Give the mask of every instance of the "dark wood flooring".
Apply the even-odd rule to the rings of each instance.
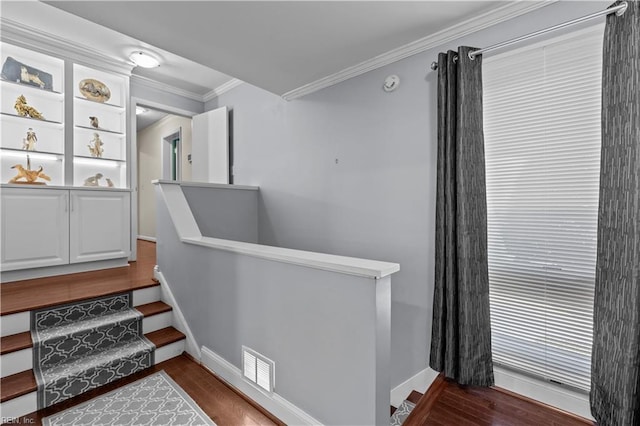
[[[528,399],[498,388],[483,388],[467,386],[461,386],[452,381],[443,379],[440,375],[420,400],[403,425],[410,426],[523,426],[593,426],[593,422],[544,404]]]
[[[156,264],[155,243],[138,240],[137,262],[130,262],[129,266],[102,270],[13,282],[0,285],[0,315],[5,315],[96,297],[158,285],[153,279],[153,269]]]
[[[166,361],[144,371],[133,375],[47,408],[14,420],[13,424],[22,424],[41,425],[43,418],[54,414],[159,371],[163,370],[177,382],[218,426],[271,425],[285,425],[274,416],[250,403],[220,379],[185,355]]]

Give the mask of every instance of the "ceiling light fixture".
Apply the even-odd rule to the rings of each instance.
[[[140,67],[147,68],[152,68],[160,66],[159,60],[147,53],[140,51],[134,51],[129,57],[133,63]]]
[[[144,114],[144,113],[148,112],[148,110],[140,106],[136,106],[136,115]]]

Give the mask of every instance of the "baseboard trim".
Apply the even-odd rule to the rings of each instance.
[[[175,298],[165,277],[156,265],[154,268],[154,277],[160,282],[161,296],[161,300],[173,307],[173,312],[175,323],[175,328],[182,332],[186,337],[185,351],[191,355],[195,359],[200,360],[202,356],[197,342],[182,312],[180,307]]]
[[[429,388],[437,377],[439,373],[427,367],[391,390],[391,405],[398,407],[407,397],[414,390],[424,394]]]
[[[156,243],[156,238],[154,237],[147,236],[141,235],[139,235],[138,234],[137,239]]]
[[[574,416],[578,419],[585,421],[589,424],[594,421],[590,413],[589,398],[587,394],[583,394],[545,381],[498,366],[494,366],[495,385],[495,389],[523,399],[530,400],[539,404],[551,407],[564,413]]]
[[[508,390],[500,387],[495,386],[491,388],[499,392],[507,395],[511,397],[519,399],[527,402],[544,408],[544,409],[553,411],[559,413],[576,421],[584,423],[585,425],[594,426],[594,421],[588,419],[573,413],[539,401],[517,393]]]
[[[322,423],[305,412],[281,396],[275,393],[270,395],[259,390],[243,379],[240,369],[223,358],[208,348],[203,346],[201,350],[202,355],[201,360],[201,364],[217,376],[222,379],[245,395],[249,399],[254,401],[280,420],[289,425],[321,425]]]

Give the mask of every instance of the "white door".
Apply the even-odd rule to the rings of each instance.
[[[192,180],[198,182],[204,182],[225,184],[229,183],[229,135],[228,110],[226,106],[193,116],[192,125]]]
[[[71,190],[70,215],[70,263],[75,263],[127,257],[130,253],[130,193],[126,191],[101,191]]]
[[[1,267],[3,271],[67,264],[69,259],[69,244],[68,233],[69,229],[68,196],[68,190],[20,188],[2,188],[1,195]]]

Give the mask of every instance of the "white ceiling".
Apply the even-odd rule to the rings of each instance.
[[[162,66],[149,70],[135,68],[134,74],[154,80],[203,96],[234,78],[239,79],[280,95],[305,86],[420,39],[431,36],[463,22],[516,3],[527,4],[543,2],[467,1],[118,1],[51,1],[44,3],[33,1],[4,1],[0,2],[2,17],[92,47],[110,57],[122,57],[141,46],[151,49],[162,59]]]

